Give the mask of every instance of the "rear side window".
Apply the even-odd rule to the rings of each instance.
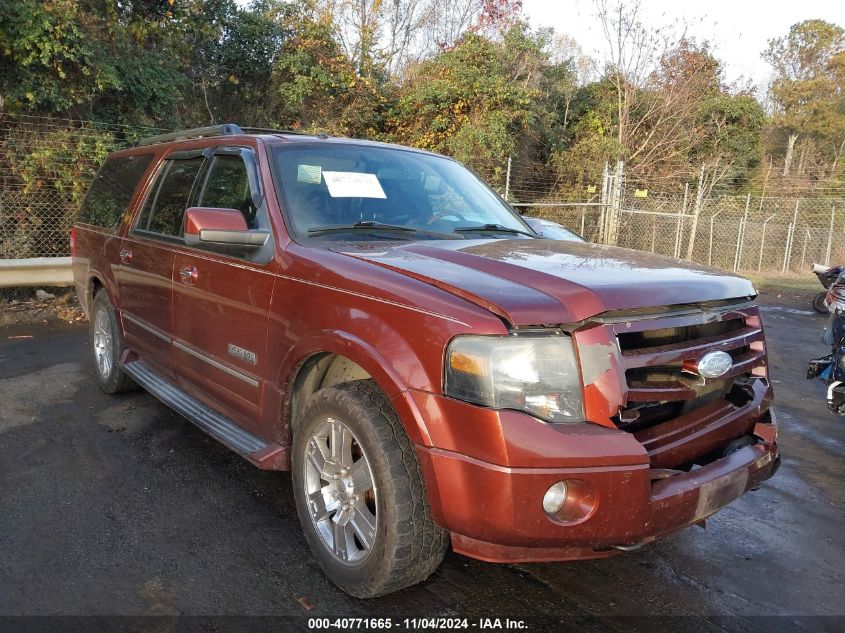
[[[80,222],[108,228],[116,228],[126,210],[133,193],[140,179],[152,160],[154,154],[138,154],[130,156],[108,158],[94,179],[81,206],[79,218]]]
[[[160,172],[144,204],[136,229],[147,231],[163,235],[177,237],[181,235],[183,216],[198,174],[203,164],[204,158],[200,156],[192,159],[167,160],[164,167]]]

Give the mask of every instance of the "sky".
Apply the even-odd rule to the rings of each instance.
[[[819,18],[845,27],[845,0],[802,0],[796,1],[774,0],[709,0],[701,1],[679,0],[641,0],[641,17],[646,24],[670,25],[679,20],[688,23],[687,33],[701,40],[709,40],[715,47],[715,55],[725,63],[726,80],[731,83],[743,77],[750,80],[754,86],[763,87],[767,85],[771,76],[771,68],[760,57],[769,39],[787,34],[791,25],[804,20]],[[601,59],[606,49],[594,2],[590,0],[523,0],[523,9],[533,26],[552,26],[556,32],[572,36],[581,46],[586,54]]]

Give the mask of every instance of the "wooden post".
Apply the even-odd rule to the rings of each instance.
[[[653,222],[652,233],[651,248],[651,252],[655,254],[656,238],[656,216],[652,216]]]
[[[762,263],[765,245],[766,235],[767,228],[768,222],[777,216],[777,214],[773,214],[764,220],[762,230],[761,242],[758,263],[758,273],[761,269]]]
[[[785,246],[784,254],[784,258],[782,268],[782,273],[785,273],[788,267],[790,257],[791,243],[795,227],[794,222],[791,222],[788,227],[787,238]]]
[[[611,197],[611,206],[609,216],[607,241],[604,243],[617,245],[619,224],[621,217],[621,213],[623,185],[624,161],[618,160],[613,180],[613,189]]]
[[[787,240],[785,249],[784,262],[782,270],[785,273],[789,266],[789,262],[791,259],[793,244],[795,230],[797,227],[798,216],[801,199],[799,197],[796,201],[794,212],[793,220],[788,229]]]
[[[709,247],[708,252],[708,266],[712,266],[713,236],[714,238],[714,222],[716,218],[722,211],[722,209],[711,216],[710,223]]]
[[[802,270],[805,266],[806,258],[806,253],[808,242],[811,236],[809,227],[806,227],[806,232],[804,236],[803,246],[802,251],[801,266]]]
[[[743,238],[746,220],[744,218],[740,218],[737,233],[737,239],[735,251],[735,258],[733,266],[733,272],[738,272],[740,264]]]
[[[741,220],[737,240],[737,248],[733,271],[737,273],[741,265],[742,255],[744,244],[745,231],[747,226],[747,222],[749,211],[751,194],[749,193],[746,198],[746,202],[744,214]]]
[[[702,163],[693,215],[692,225],[688,245],[686,259],[691,261],[693,256],[697,229],[703,198],[703,190],[705,167]]]
[[[510,189],[512,159],[509,155],[507,165],[506,179],[505,188],[505,201],[508,202],[510,201],[509,193]]]
[[[677,220],[675,240],[673,255],[674,257],[679,258],[681,249],[682,231],[683,224],[686,216],[687,206],[689,187],[689,183],[685,183],[682,209]]]
[[[825,265],[830,266],[831,253],[832,247],[832,242],[833,232],[835,220],[835,205],[833,205],[831,211],[831,218],[830,223],[829,234],[827,244],[825,260]]]
[[[598,223],[598,231],[597,242],[603,243],[605,239],[606,220],[608,213],[608,205],[610,186],[610,179],[609,166],[605,162],[603,172],[603,180],[601,197],[600,201],[601,205],[601,211]]]

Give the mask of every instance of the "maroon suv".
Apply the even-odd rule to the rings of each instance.
[[[422,581],[437,568],[449,543],[457,552],[487,561],[558,561],[602,557],[628,551],[704,519],[772,475],[779,463],[763,332],[752,285],[742,278],[663,257],[576,241],[545,240],[474,174],[452,159],[413,149],[355,140],[239,128],[232,124],[155,137],[109,156],[87,194],[72,238],[76,289],[90,320],[90,344],[99,383],[110,394],[139,385],[261,469],[291,470],[298,515],[314,555],[333,582],[355,596],[376,596]]]

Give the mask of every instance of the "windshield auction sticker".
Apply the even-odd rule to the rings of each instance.
[[[315,166],[304,164],[298,164],[297,178],[298,182],[301,182],[313,184],[320,184],[321,180],[321,166],[317,165]]]
[[[361,198],[375,198],[386,199],[386,196],[376,175],[368,173],[328,171],[323,171],[322,175],[331,197],[336,198],[356,197]]]

